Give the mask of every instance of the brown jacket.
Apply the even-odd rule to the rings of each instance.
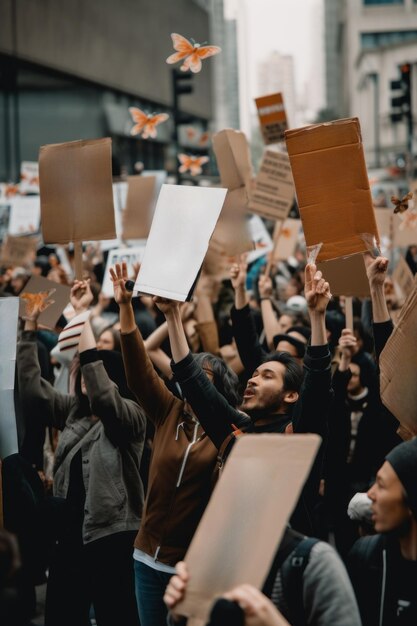
[[[215,482],[217,450],[200,425],[184,412],[184,402],[171,393],[157,374],[147,354],[139,330],[121,336],[122,353],[129,387],[155,426],[155,433],[149,474],[148,489],[140,529],[135,541],[135,547],[163,563],[173,566],[183,558],[207,504]]]

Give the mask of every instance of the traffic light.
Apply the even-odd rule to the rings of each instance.
[[[408,62],[400,66],[401,79],[390,81],[391,93],[391,122],[396,123],[401,121],[404,119],[409,123],[412,114],[411,103],[411,66]]]
[[[179,96],[193,93],[194,88],[193,83],[193,74],[189,71],[186,73],[176,69],[172,69],[172,76],[173,98],[173,104],[174,122],[176,126],[182,124],[187,124],[193,121],[194,117],[181,112],[179,104]]]

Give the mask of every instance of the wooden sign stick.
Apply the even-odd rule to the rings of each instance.
[[[82,242],[74,242],[74,258],[75,272],[75,276],[77,280],[83,280],[83,259],[82,246]]]
[[[347,328],[353,331],[353,301],[352,296],[348,296],[350,297],[345,297],[345,310],[346,328]]]

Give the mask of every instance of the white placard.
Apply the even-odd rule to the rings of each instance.
[[[13,297],[8,298],[0,298],[0,344],[1,348],[0,371],[0,458],[4,458],[10,455],[18,452],[18,444],[14,400],[14,388],[17,333],[19,305],[19,298]]]
[[[36,233],[39,231],[40,219],[40,196],[14,196],[9,199],[10,207],[9,235],[20,236]]]
[[[133,271],[133,263],[141,263],[145,252],[146,240],[142,240],[142,244],[134,247],[127,247],[115,249],[109,251],[101,292],[107,297],[113,297],[113,285],[110,278],[110,267],[113,267],[117,263],[127,262],[128,275],[132,277]]]
[[[247,262],[251,263],[270,252],[273,248],[273,242],[269,234],[261,217],[254,215],[249,220],[249,230],[251,239],[254,244],[254,250],[248,253]]]
[[[218,188],[207,188],[176,185],[163,185],[158,200],[141,268],[135,286],[136,291],[182,301],[188,298],[207,251],[209,241],[218,220],[228,189]]]

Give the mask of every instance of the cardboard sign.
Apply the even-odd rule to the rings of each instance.
[[[405,260],[401,255],[392,275],[392,278],[394,282],[400,289],[404,298],[407,298],[414,288],[414,277],[412,272],[409,266]]]
[[[46,292],[50,290],[54,290],[49,299],[55,302],[41,313],[38,320],[39,324],[48,328],[55,328],[57,322],[62,313],[69,302],[71,289],[69,286],[63,285],[47,279],[41,276],[32,276],[19,295],[20,301],[19,316],[25,315],[26,307],[25,302],[22,298],[23,293],[36,294],[40,292]]]
[[[250,218],[248,223],[252,244],[252,251],[249,252],[247,256],[247,262],[251,263],[270,252],[273,247],[273,242],[263,221],[259,216],[255,215]]]
[[[303,128],[286,131],[285,135],[307,247],[323,243],[317,261],[325,261],[367,251],[367,247],[360,234],[369,234],[379,240],[365,162],[359,122],[356,118],[314,125]]]
[[[39,194],[39,171],[38,162],[24,161],[21,164],[19,189],[21,194],[29,194],[27,193]]]
[[[125,240],[130,239],[146,239],[149,234],[150,227],[155,198],[156,178],[152,176],[128,176],[128,190],[126,202],[126,206],[122,214],[123,234],[122,238]]]
[[[401,310],[397,323],[380,356],[380,366],[381,398],[383,403],[406,429],[417,436],[417,386],[415,382],[415,373],[417,366],[417,352],[415,348],[417,340],[417,282],[414,278],[414,289],[409,295]]]
[[[224,253],[230,256],[234,256],[250,250],[254,247],[253,246],[246,216],[247,194],[245,186],[228,191],[226,197],[220,217],[217,223],[210,242],[220,247]]]
[[[293,255],[295,248],[297,244],[301,228],[301,220],[297,219],[289,218],[282,222],[277,222],[275,229],[273,238],[275,242],[274,251],[274,261],[286,260]]]
[[[253,174],[252,169],[249,146],[244,132],[228,129],[216,133],[213,137],[213,148],[216,158],[222,186],[232,190],[245,186],[248,191],[250,188]]]
[[[284,140],[284,133],[288,126],[282,92],[260,97],[255,99],[263,138],[266,145],[277,143]]]
[[[1,265],[6,266],[31,267],[35,259],[38,240],[36,237],[15,237],[8,235],[5,239],[1,248],[0,261]]]
[[[39,231],[40,219],[40,200],[39,196],[19,196],[17,195],[9,199],[10,205],[10,211],[9,234],[15,236],[32,234]]]
[[[358,297],[369,297],[370,291],[363,256],[358,254],[347,258],[337,259],[317,264],[318,270],[322,271],[325,280],[329,282],[331,294],[335,296]]]
[[[296,503],[320,444],[320,438],[316,435],[292,435],[264,434],[242,436],[236,442],[195,534],[185,558],[190,576],[185,598],[175,609],[179,614],[207,620],[214,598],[238,585],[245,583],[251,584],[260,589],[265,580],[288,519]]]
[[[271,220],[284,220],[288,215],[294,200],[295,193],[289,159],[286,154],[270,150],[265,150],[259,172],[255,180],[255,184],[251,196],[248,207],[250,211]]]
[[[135,286],[135,290],[141,292],[181,301],[185,301],[189,297],[207,251],[209,241],[214,229],[224,202],[227,190],[219,188],[192,187],[176,185],[163,185],[158,200],[140,271]]]
[[[111,138],[97,140],[79,141],[44,146],[40,148],[39,161],[42,224],[43,242],[51,244],[87,241],[97,241],[116,238],[113,201],[111,158]]]
[[[127,262],[128,276],[133,276],[133,264],[141,263],[143,258],[146,245],[146,240],[144,240],[142,246],[128,247],[120,248],[109,251],[101,292],[107,297],[113,297],[114,293],[113,290],[113,284],[110,277],[110,267],[113,267],[117,263]]]
[[[19,298],[9,297],[11,298],[0,298],[0,342],[1,348],[0,371],[0,458],[2,459],[10,455],[18,452],[18,444],[15,411],[14,400],[14,387],[18,322]]]

